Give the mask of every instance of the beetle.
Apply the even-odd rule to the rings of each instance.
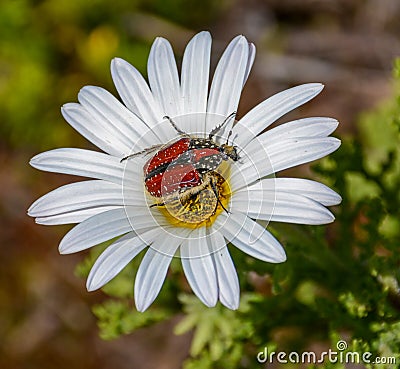
[[[142,151],[132,154],[121,159],[121,162],[128,159],[141,154],[147,154],[159,150],[145,164],[143,168],[145,186],[150,195],[164,200],[152,205],[153,206],[164,206],[169,195],[177,192],[181,193],[181,202],[183,203],[189,198],[194,196],[207,187],[210,186],[218,200],[215,177],[212,173],[219,167],[222,162],[227,160],[238,161],[239,157],[236,146],[228,145],[228,141],[232,131],[229,132],[228,138],[224,144],[220,145],[212,139],[231,118],[235,116],[236,111],[227,117],[223,122],[212,129],[207,138],[195,138],[186,133],[178,128],[174,121],[168,116],[165,117],[181,137],[171,144],[165,147],[162,145],[155,145]]]

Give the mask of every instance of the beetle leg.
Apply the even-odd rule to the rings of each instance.
[[[150,205],[149,207],[151,208],[157,206],[161,206],[159,207],[164,206],[165,206],[165,202],[161,202],[159,203],[155,203]]]
[[[209,185],[210,185],[213,192],[216,197],[218,203],[228,215],[230,213],[224,206],[220,201],[218,191],[214,182],[211,176],[208,172],[202,177],[203,181],[202,184],[185,191],[180,198],[181,203],[184,203],[193,196],[194,196],[203,190]]]
[[[210,183],[210,179],[207,175],[207,178],[199,185],[198,186],[187,189],[183,192],[179,194],[179,199],[181,203],[181,204],[185,204],[188,200],[196,195],[206,188]],[[164,206],[177,198],[174,194],[170,194],[165,197],[164,196],[164,201],[157,203],[151,204],[150,207],[160,206]]]
[[[206,188],[210,183],[210,179],[208,175],[205,179],[204,177],[203,180],[201,184],[199,185],[186,190],[179,196],[180,202],[183,204],[187,202],[188,200],[196,195]]]
[[[178,128],[175,122],[168,116],[164,116],[163,119],[168,119],[168,120],[172,126],[180,135],[190,138],[189,134],[188,134],[180,129],[181,128]]]
[[[214,194],[216,197],[217,201],[219,204],[227,214],[231,214],[224,206],[221,202],[219,198],[219,196],[218,191],[212,178],[210,176],[210,184]]]
[[[158,144],[154,145],[141,151],[134,153],[124,157],[120,160],[120,164],[121,163],[126,160],[136,156],[144,154],[147,155],[162,147],[165,144]]]

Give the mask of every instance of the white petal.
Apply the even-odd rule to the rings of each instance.
[[[251,62],[251,58],[249,59],[249,44],[244,36],[236,36],[230,43],[223,54],[216,68],[212,82],[208,104],[206,112],[220,115],[226,117],[237,110],[242,89],[248,73],[249,65],[249,61]],[[208,127],[207,132],[211,131],[212,127]]]
[[[106,248],[106,249],[98,258],[94,264],[89,274],[86,284],[88,291],[93,291],[102,287],[117,275],[133,258],[145,248],[148,243],[152,241],[156,236],[155,229],[141,236],[137,236],[131,233],[124,236],[119,239]]]
[[[178,73],[176,64],[172,48],[169,42],[165,38],[157,37],[152,46],[148,60],[148,77],[152,92],[155,97],[159,102],[163,110],[165,115],[172,117],[182,114],[182,103]]]
[[[232,259],[226,246],[226,241],[220,232],[211,232],[209,235],[209,242],[213,244],[213,248],[218,250],[212,254],[217,273],[217,277],[219,294],[219,299],[221,303],[230,309],[236,310],[239,306],[240,292],[239,282],[235,267],[233,263]]]
[[[106,180],[114,183],[121,184],[124,176],[124,165],[120,163],[120,159],[103,153],[87,150],[71,148],[62,148],[45,152],[37,155],[31,159],[30,164],[35,168],[46,171],[80,176]],[[125,170],[129,171],[129,167]]]
[[[124,234],[130,232],[140,233],[155,228],[168,226],[169,224],[163,215],[156,209],[146,207],[127,206],[120,208],[104,212],[94,216],[77,225],[64,236],[59,246],[60,253],[71,253],[80,251]]]
[[[138,70],[133,66],[124,60],[119,58],[112,59],[111,68],[112,77],[117,90],[125,105],[145,123],[151,128],[155,126],[159,122],[163,120],[164,114],[157,101],[153,96],[147,83]]]
[[[321,158],[338,149],[341,143],[338,139],[332,137],[322,138],[316,138],[306,139],[302,138],[285,140],[271,147],[266,147],[269,156],[259,155],[254,155],[251,157],[245,157],[242,164],[238,162],[232,174],[230,184],[232,189],[236,190],[259,179],[285,169],[289,168]]]
[[[156,207],[150,208],[147,206],[142,207],[134,206],[125,206],[126,214],[131,224],[133,231],[138,232],[144,229],[153,227],[160,228],[159,233],[163,232],[165,227],[169,227],[170,225],[169,221],[166,218]]]
[[[185,114],[195,112],[206,113],[209,78],[210,61],[211,39],[209,32],[205,32],[203,31],[194,36],[187,46],[183,57],[181,77],[181,85],[183,101],[183,113]]]
[[[336,129],[338,125],[338,121],[332,118],[316,117],[306,118],[297,120],[282,124],[262,134],[258,138],[264,145],[269,146],[275,145],[287,139],[298,138],[303,138],[326,137]]]
[[[255,183],[246,189],[249,191],[263,189],[275,190],[279,192],[287,192],[304,196],[320,203],[326,206],[338,205],[342,199],[337,193],[325,185],[315,181],[305,179],[293,178],[268,178]]]
[[[289,139],[282,142],[267,149],[275,172],[276,172],[318,159],[319,159],[331,153],[339,148],[341,143],[339,139],[332,137],[325,138],[303,139]]]
[[[243,85],[245,84],[248,78],[251,71],[251,69],[253,65],[256,53],[256,48],[254,44],[253,43],[249,43],[249,52],[247,64],[246,69],[245,76],[244,80]]]
[[[164,281],[171,261],[179,245],[183,242],[183,238],[170,235],[159,234],[154,241],[154,245],[149,248],[142,260],[135,279],[134,296],[137,310],[142,312],[146,310],[156,298],[160,291]]]
[[[296,194],[285,192],[262,190],[251,190],[247,191],[243,190],[235,193],[232,199],[231,207],[232,211],[238,210],[245,213],[251,218],[270,221],[277,221],[290,223],[309,224],[316,225],[330,223],[335,219],[332,213],[321,204],[306,197]]]
[[[101,213],[92,217],[77,225],[64,236],[59,245],[59,252],[62,254],[67,254],[81,251],[124,234],[132,231],[132,227],[127,217],[125,209],[116,209]]]
[[[316,83],[311,83],[294,87],[274,95],[258,105],[245,115],[234,127],[232,136],[236,145],[243,148],[256,136],[260,133],[276,120],[285,114],[310,100],[322,91],[323,85]]]
[[[122,156],[124,152],[128,149],[124,143],[119,141],[117,137],[115,137],[112,131],[102,125],[91,116],[80,104],[74,103],[69,103],[64,105],[61,109],[62,114],[65,120],[77,131],[83,136],[106,153],[116,156]]]
[[[79,101],[89,113],[100,125],[105,127],[113,134],[113,138],[117,138],[122,143],[130,150],[126,151],[127,154],[131,150],[138,151],[160,142],[151,129],[141,120],[124,106],[111,94],[103,88],[92,86],[87,86],[82,88],[78,95]]]
[[[121,186],[116,184],[100,180],[93,181],[85,181],[69,184],[56,189],[43,196],[34,202],[28,210],[29,215],[35,217],[43,217],[97,207],[109,206],[110,205],[119,206],[130,205],[145,206],[146,204],[142,190],[125,189],[124,198]]]
[[[193,291],[204,304],[209,307],[212,307],[216,305],[218,298],[218,290],[216,270],[208,245],[207,239],[205,237],[205,228],[203,227],[191,233],[188,239],[184,241],[181,247],[181,259],[184,272],[189,284]]]
[[[43,225],[52,225],[71,224],[80,223],[93,216],[103,212],[115,209],[122,208],[119,206],[104,206],[100,207],[85,209],[56,215],[43,217],[39,217],[35,218],[35,223]]]
[[[219,229],[223,234],[231,243],[244,252],[260,260],[273,263],[279,263],[285,261],[286,259],[285,251],[277,240],[266,230],[260,225],[245,215],[238,213],[231,213],[228,217],[225,213],[221,213],[214,223],[214,229]]]

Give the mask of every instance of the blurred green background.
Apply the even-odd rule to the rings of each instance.
[[[228,42],[237,34],[243,34],[257,46],[257,57],[240,105],[238,117],[273,93],[300,83],[321,82],[327,86],[317,99],[289,115],[285,120],[306,116],[329,116],[337,118],[341,123],[336,134],[345,140],[344,152],[358,159],[356,151],[361,147],[360,155],[366,155],[366,168],[376,172],[382,169],[389,152],[398,147],[397,132],[389,124],[398,112],[392,104],[395,88],[392,78],[393,59],[400,54],[400,2],[396,0],[304,0],[225,0],[220,2],[187,0],[95,0],[89,1],[67,0],[1,0],[0,5],[0,160],[1,164],[0,293],[0,369],[23,368],[75,368],[178,368],[189,355],[192,333],[174,335],[173,328],[183,315],[178,311],[169,319],[113,341],[101,341],[91,306],[106,300],[103,293],[86,293],[84,280],[74,275],[75,265],[83,259],[83,255],[59,256],[57,250],[58,242],[69,227],[45,227],[37,225],[25,215],[30,203],[48,191],[76,179],[66,176],[39,172],[28,166],[29,158],[42,151],[58,147],[93,148],[63,121],[59,110],[63,103],[75,101],[79,89],[85,85],[100,85],[115,93],[109,70],[110,60],[116,56],[126,59],[146,75],[146,61],[152,41],[158,36],[166,37],[172,43],[179,63],[185,44],[199,30],[210,30],[213,37],[212,67]],[[351,207],[369,196],[378,198],[384,185],[355,164],[340,172],[346,179],[346,187],[337,183],[327,164],[318,170],[325,182],[347,191],[350,199],[343,205]],[[247,273],[241,269],[240,277],[262,296],[270,296],[263,289],[271,289],[262,271]],[[341,228],[347,221],[348,238],[355,232],[363,237],[362,225],[369,220],[367,212],[338,219]],[[398,210],[377,208],[390,214],[385,221],[386,237],[398,237]],[[267,331],[259,344],[272,340],[284,344],[291,338],[291,330]],[[320,233],[320,237],[334,243],[336,228],[333,224]],[[286,174],[313,177],[308,166],[290,171]],[[262,367],[250,356],[251,364],[239,360],[237,367]],[[390,316],[392,322],[397,322],[398,296],[393,297],[395,308]],[[343,294],[343,306],[352,306],[352,295]],[[308,323],[309,330],[330,329]],[[345,162],[346,158],[339,155],[335,163]],[[341,283],[354,276],[343,274]],[[394,188],[391,194],[399,202],[397,192]],[[315,288],[313,284],[304,284],[301,288]],[[356,260],[361,266],[366,260]]]

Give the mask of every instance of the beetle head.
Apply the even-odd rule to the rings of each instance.
[[[227,144],[223,144],[222,146],[221,144],[221,152],[227,156],[227,158],[229,158],[234,161],[238,161],[239,159],[236,146],[231,146]]]

